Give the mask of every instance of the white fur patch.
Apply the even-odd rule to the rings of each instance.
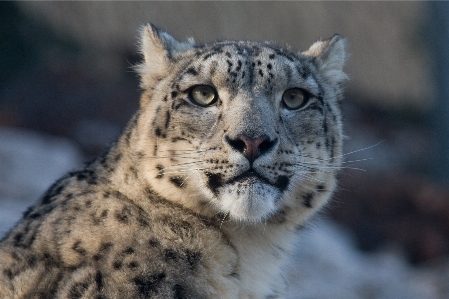
[[[256,179],[249,179],[243,183],[235,183],[231,185],[226,185],[220,189],[219,205],[221,209],[229,213],[230,217],[236,220],[254,222],[259,222],[270,214],[274,212],[276,208],[275,201],[281,196],[281,192],[276,188],[267,184],[263,183]]]

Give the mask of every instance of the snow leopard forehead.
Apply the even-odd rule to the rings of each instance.
[[[246,41],[220,41],[215,43],[202,45],[195,45],[193,39],[189,39],[185,42],[178,42],[168,34],[151,25],[143,29],[142,50],[146,61],[137,69],[142,77],[142,86],[146,89],[151,88],[164,78],[176,75],[181,84],[192,84],[189,79],[201,79],[207,83],[214,83],[218,86],[225,86],[234,94],[239,90],[252,88],[255,93],[271,93],[278,88],[302,87],[316,96],[320,96],[328,88],[334,89],[329,93],[339,95],[338,91],[340,82],[347,78],[342,70],[345,60],[345,41],[337,35],[328,40],[314,43],[307,51],[295,53],[272,44]]]
[[[179,78],[180,83],[190,84],[190,79],[202,80],[206,83],[210,83],[222,87],[227,87],[230,93],[235,96],[238,91],[244,90],[257,94],[271,94],[277,91],[300,86],[319,96],[321,92],[317,81],[313,74],[314,68],[307,58],[279,48],[266,44],[251,42],[234,42],[226,41],[199,48],[195,54],[195,58],[186,68],[184,72]],[[210,80],[215,82],[206,82]]]

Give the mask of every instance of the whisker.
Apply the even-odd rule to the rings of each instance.
[[[199,153],[203,153],[208,151],[206,150],[196,150],[192,149],[178,150],[168,149],[166,150],[160,150],[159,152],[184,152]],[[191,153],[186,153],[189,154]]]
[[[352,154],[362,151],[370,149],[376,146],[377,146],[385,141],[386,140],[383,140],[375,144],[368,147],[367,147],[360,149],[352,151],[342,155],[340,156],[342,157]]]
[[[352,160],[346,161],[342,161],[341,164],[346,164],[350,163],[359,162],[371,160],[374,158],[363,158],[365,159]]]
[[[175,158],[181,158],[188,159],[192,159],[195,157],[173,155],[174,156],[150,156],[146,155],[144,156],[143,157],[143,158],[156,159],[161,159],[168,158],[166,159]]]
[[[314,171],[318,168],[324,168],[327,166],[323,166],[317,163],[297,162],[299,163],[293,166],[297,169],[305,170],[311,172],[309,171]]]
[[[373,145],[360,149],[352,151],[349,152],[344,154],[332,157],[326,159],[314,157],[310,155],[306,154],[298,154],[304,157],[310,158],[325,162],[336,158],[343,158],[347,156],[352,154],[370,149],[375,147],[384,142],[386,140],[383,140]]]
[[[188,167],[189,165],[196,164],[207,163],[204,161],[193,161],[195,162],[190,162],[175,164],[169,165],[162,168],[161,170],[172,168],[179,167]]]
[[[327,166],[321,165],[318,163],[320,162],[319,160],[315,161],[302,161],[297,164],[306,168],[313,166],[323,169],[348,169],[346,168],[353,169],[359,169],[353,167],[345,166],[346,163],[347,165],[352,163],[365,161],[372,160],[372,158],[366,158],[364,159],[359,159],[355,160],[343,161],[340,163],[344,166],[331,166],[325,165]]]
[[[223,217],[221,220],[220,225],[220,231],[221,229],[223,224],[226,218],[229,214],[229,211],[227,211],[227,212]]]
[[[301,175],[299,176],[303,181],[308,182],[315,182],[324,183],[324,181],[317,178],[313,176],[309,175]]]
[[[315,192],[316,190],[315,188],[305,185],[301,185],[301,187],[308,189],[310,191]],[[303,180],[306,182],[313,183],[311,182],[315,182],[318,180]],[[321,181],[317,181],[321,183],[323,182]]]
[[[206,170],[208,169],[200,168],[193,168],[195,169],[183,170],[175,171],[163,172],[163,174],[180,174],[191,173],[191,170],[196,170],[203,171],[201,170]]]
[[[188,175],[182,182],[179,186],[180,187],[182,187],[186,181],[191,175]]]
[[[335,170],[346,169],[356,170],[367,171],[364,169],[356,167],[344,166],[323,166],[315,164],[311,164],[315,166],[315,167],[312,168],[311,166],[303,165],[297,165],[297,167],[302,167],[303,169],[307,169],[311,172],[318,172],[313,170],[317,169],[319,173],[320,172],[326,173],[330,173],[332,172],[327,172],[323,170]]]

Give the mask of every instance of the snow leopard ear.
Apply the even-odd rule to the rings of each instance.
[[[136,68],[140,74],[142,79],[142,88],[151,88],[155,82],[164,77],[169,73],[172,63],[172,61],[177,55],[194,48],[194,42],[192,38],[189,39],[185,42],[180,42],[167,33],[151,24],[148,24],[141,29],[141,52],[144,58],[144,62]]]
[[[331,38],[327,40],[315,42],[307,51],[302,52],[302,54],[307,56],[316,58],[317,63],[320,71],[324,75],[326,79],[333,83],[339,83],[349,78],[347,76],[343,71],[343,67],[346,61],[347,56],[346,49],[346,40],[337,34]]]

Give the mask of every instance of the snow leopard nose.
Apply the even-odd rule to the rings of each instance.
[[[242,135],[238,135],[235,139],[231,139],[227,137],[226,138],[227,143],[234,149],[241,153],[248,159],[251,164],[260,156],[266,153],[272,149],[276,142],[276,139],[271,141],[268,136],[264,135],[256,138],[252,138],[243,134]]]

